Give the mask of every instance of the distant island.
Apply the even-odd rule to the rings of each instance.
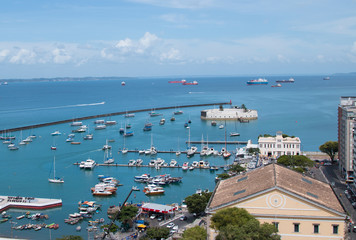
[[[0,79],[1,82],[5,82],[3,81],[10,82],[58,82],[77,81],[89,81],[108,80],[116,80],[121,81],[124,79],[133,79],[136,77],[57,77],[55,78],[41,78],[21,79]]]

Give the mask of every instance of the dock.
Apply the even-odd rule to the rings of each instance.
[[[109,164],[101,163],[96,163],[96,166],[104,166],[121,167],[133,167],[138,168],[142,167],[151,168],[155,168],[155,166],[145,165],[138,165],[140,166],[135,165],[123,164],[113,163]],[[179,169],[183,167],[181,166],[175,165],[177,166],[159,166],[159,168],[175,168]],[[198,166],[193,169],[210,169],[210,167],[203,167]],[[215,166],[214,164],[215,167],[219,168],[223,168],[226,166]],[[72,165],[77,165],[79,166],[80,164],[81,163],[77,162]]]
[[[186,141],[186,144],[226,144],[224,143],[229,144],[240,144],[247,145],[248,142],[246,141],[225,141],[227,142],[223,141],[212,141],[208,140],[210,141]]]
[[[29,209],[41,210],[50,208],[61,207],[62,205],[62,200],[60,199],[35,198],[31,197],[9,196],[0,196],[0,212],[4,211],[10,208]]]
[[[94,115],[82,117],[75,118],[44,123],[25,126],[15,128],[7,129],[0,130],[0,134],[19,131],[48,126],[66,123],[70,123],[75,121],[79,121],[97,118],[102,118],[114,116],[118,115],[122,115],[141,112],[147,112],[152,111],[153,107],[148,109],[143,109],[127,111],[116,112],[104,114]],[[155,111],[171,109],[187,108],[194,107],[199,107],[208,106],[219,105],[217,106],[224,105],[231,105],[231,102],[223,102],[221,103],[215,103],[197,104],[176,106],[160,107],[154,107]]]

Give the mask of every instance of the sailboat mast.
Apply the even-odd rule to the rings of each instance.
[[[54,170],[54,180],[56,178],[55,175],[55,153],[54,155],[54,162],[53,166]]]

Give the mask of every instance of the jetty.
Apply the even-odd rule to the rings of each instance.
[[[141,168],[139,167],[148,168],[154,168],[157,166],[146,165],[148,164],[142,165],[135,165],[123,164],[113,163],[109,164],[101,163],[96,163],[96,166],[104,166],[121,167],[130,167]],[[179,169],[183,167],[178,165],[174,166],[164,166],[162,165],[158,167],[161,168],[177,168]],[[194,167],[194,169],[210,169],[210,166],[196,166],[198,167]],[[225,165],[218,165],[214,167],[221,168],[223,168],[227,166]],[[78,162],[76,162],[72,165],[78,165],[79,167],[80,163]]]
[[[223,141],[212,141],[208,140],[210,141],[186,141],[186,144],[226,144],[224,143],[229,144],[240,144],[247,145],[248,141],[225,141],[227,142]]]
[[[102,118],[114,116],[118,115],[122,115],[135,113],[142,112],[147,112],[152,111],[153,107],[148,109],[143,109],[127,111],[116,112],[104,114],[94,115],[82,117],[75,118],[44,123],[25,126],[15,128],[7,129],[0,130],[0,134],[19,131],[24,130],[43,127],[48,126],[66,123],[70,123],[75,121],[79,121],[97,118]],[[217,106],[224,105],[231,105],[231,102],[222,102],[218,103],[214,103],[198,104],[175,106],[159,107],[154,107],[155,110],[161,110],[185,108],[198,107],[208,106],[219,105]]]
[[[38,198],[30,197],[10,196],[0,196],[0,212],[4,211],[10,208],[29,209],[43,210],[44,209],[53,208],[62,206],[62,200],[60,199],[56,199]]]

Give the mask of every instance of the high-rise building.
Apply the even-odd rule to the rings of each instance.
[[[351,182],[353,181],[354,171],[354,166],[356,167],[353,162],[354,160],[354,138],[353,134],[354,130],[354,125],[356,118],[356,96],[344,96],[340,98],[340,103],[338,109],[338,140],[339,148],[338,152],[339,162],[339,166],[340,170],[346,181]]]

